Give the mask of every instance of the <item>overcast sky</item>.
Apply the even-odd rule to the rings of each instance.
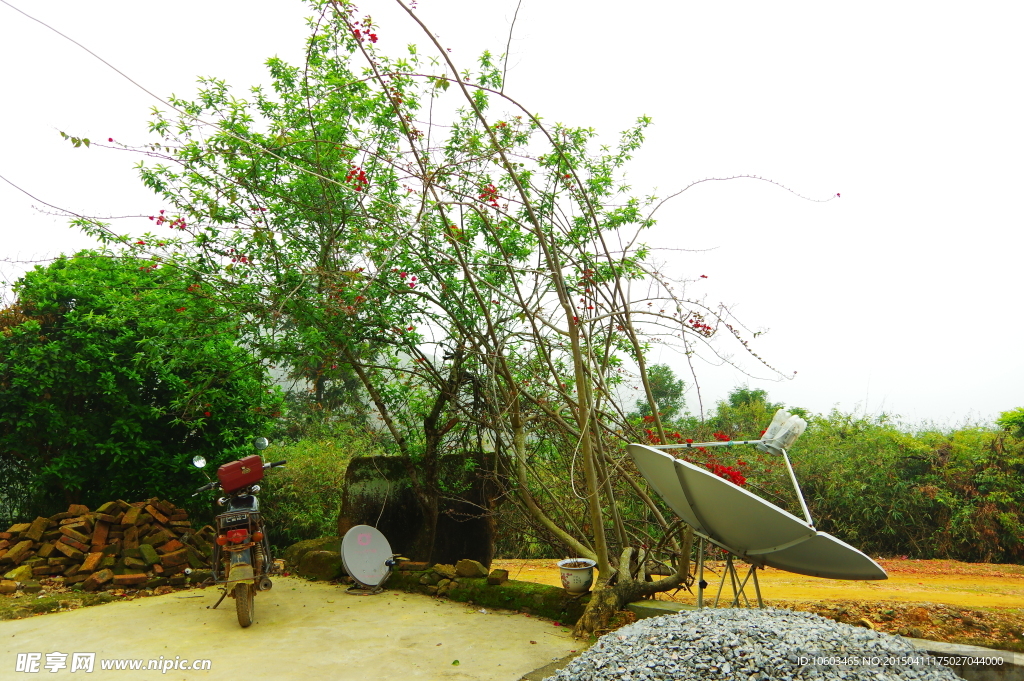
[[[1014,3],[936,3],[592,2],[523,0],[513,32],[506,92],[548,120],[596,128],[610,144],[641,114],[655,121],[629,172],[636,192],[667,195],[702,177],[751,174],[770,178],[806,197],[840,199],[818,204],[756,179],[701,184],[666,205],[645,241],[655,247],[695,249],[663,257],[680,277],[708,276],[689,292],[729,305],[749,329],[769,329],[754,349],[792,380],[768,381],[772,373],[747,362],[754,378],[728,368],[700,367],[705,405],[722,398],[735,385],[765,388],[774,400],[811,409],[900,414],[907,423],[984,421],[1024,403],[1021,196],[1024,141],[1020,66],[1024,61],[1024,43],[1017,35],[1024,10]],[[47,203],[89,215],[149,215],[162,206],[136,180],[133,156],[108,149],[73,149],[58,133],[137,144],[147,139],[148,110],[158,102],[74,44],[0,3],[0,175]],[[273,55],[298,62],[306,33],[304,4],[289,1],[181,0],[173,4],[9,0],[84,45],[158,96],[194,94],[196,75],[223,77],[241,93],[266,79],[263,61]],[[33,262],[92,245],[62,217],[39,211],[42,204],[0,181],[0,274],[11,283]],[[418,12],[464,67],[484,48],[503,53],[516,2],[421,0]],[[380,24],[378,47],[399,50],[410,40],[426,44],[394,4],[377,0],[359,5]],[[116,221],[119,229],[146,231],[145,218]],[[655,357],[687,373],[679,356]]]

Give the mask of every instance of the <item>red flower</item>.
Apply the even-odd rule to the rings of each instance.
[[[108,142],[113,142],[113,139],[112,138],[108,138]]]
[[[702,274],[701,276],[700,274],[700,278],[708,278],[707,275]]]
[[[186,308],[184,307],[180,307],[175,310],[178,312],[182,312],[186,310]]]
[[[693,439],[688,439],[690,438],[686,439],[686,443],[693,443]]]
[[[209,411],[205,411],[204,414],[205,417],[209,417],[211,416],[211,412]]]

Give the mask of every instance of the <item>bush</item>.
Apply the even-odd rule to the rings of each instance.
[[[911,433],[899,429],[885,417],[859,418],[833,411],[830,415],[812,417],[811,426],[794,449],[794,465],[817,526],[872,555],[905,555],[917,558],[939,558],[991,562],[1019,562],[1024,560],[1024,546],[1022,542],[1024,495],[1019,482],[1024,468],[1024,443],[1010,441],[1000,432],[982,427],[969,427],[950,432],[928,430]]]
[[[28,272],[16,285],[17,304],[0,312],[0,510],[12,515],[48,515],[75,502],[91,506],[117,498],[133,500],[159,496],[185,504],[202,481],[189,462],[198,453],[217,465],[248,451],[248,438],[265,430],[281,399],[268,388],[269,380],[260,363],[236,343],[238,322],[183,273],[145,260],[87,251]],[[29,478],[10,479],[18,471],[29,472]]]
[[[300,541],[334,535],[339,511],[342,503],[347,465],[353,456],[368,455],[378,452],[371,433],[354,426],[341,426],[333,428],[333,434],[274,446],[266,452],[267,461],[288,460],[288,465],[273,471],[264,487],[260,503],[273,543],[280,548]]]

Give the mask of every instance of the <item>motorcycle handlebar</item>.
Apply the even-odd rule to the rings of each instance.
[[[219,484],[216,482],[210,482],[197,489],[193,496],[195,496],[202,492],[212,489]]]

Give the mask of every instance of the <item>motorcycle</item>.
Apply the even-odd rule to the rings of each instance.
[[[227,507],[226,511],[215,517],[216,534],[212,556],[213,579],[224,591],[212,609],[216,609],[228,594],[235,599],[237,618],[243,628],[252,625],[256,592],[272,589],[270,575],[276,572],[264,523],[256,495],[260,490],[259,483],[268,469],[285,465],[286,461],[264,463],[259,453],[220,466],[217,471],[217,479],[199,488],[193,496],[219,487],[226,495],[217,500],[218,505]],[[270,445],[267,439],[261,437],[254,440],[254,446],[261,451]],[[192,461],[199,469],[207,465],[202,456],[196,456]]]

